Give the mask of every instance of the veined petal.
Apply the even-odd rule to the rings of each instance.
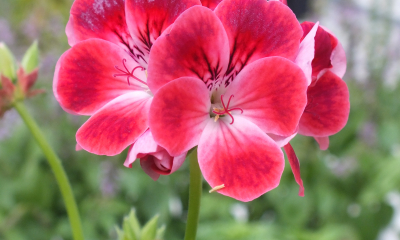
[[[154,94],[165,84],[179,77],[193,77],[202,79],[209,89],[213,88],[221,78],[225,72],[229,61],[229,50],[228,39],[224,29],[220,21],[210,9],[200,6],[194,6],[180,15],[172,26],[170,32],[158,38],[153,46],[150,54],[149,73],[148,80],[150,88]]]
[[[144,92],[135,91],[123,95],[111,101],[93,115],[78,131],[76,135],[77,141],[80,146],[87,151],[99,155],[105,155],[112,156],[118,154],[131,144],[136,141],[138,137],[144,133],[148,127],[148,113],[152,99],[151,96]]]
[[[151,1],[145,0],[125,0],[127,25],[131,35],[138,48],[142,53],[143,60],[148,63],[149,52],[154,42],[162,33],[167,27],[171,25],[180,14],[187,9],[195,5],[201,5],[200,0],[178,0],[174,1],[166,0],[155,0]]]
[[[288,159],[295,179],[299,186],[299,196],[304,197],[304,189],[303,182],[301,178],[300,171],[300,164],[298,159],[296,155],[294,150],[290,144],[288,144],[284,146],[284,149],[286,153]]]
[[[131,78],[129,84],[126,76],[118,76],[114,77],[115,74],[122,74],[116,67],[124,70],[124,64],[127,66],[129,71],[140,66],[123,49],[112,43],[99,39],[91,39],[80,42],[62,55],[57,63],[53,83],[53,91],[56,98],[64,109],[70,113],[87,115],[91,115],[107,103],[117,97],[133,90],[141,90],[147,86]],[[138,69],[133,73],[137,78],[146,80],[145,72]]]
[[[306,136],[323,137],[332,135],[340,131],[345,125],[348,119],[350,106],[348,89],[346,83],[333,73],[328,70],[324,75],[320,77],[314,86],[308,88],[307,93],[308,102],[303,115],[300,120],[299,127],[299,133]]]
[[[310,85],[312,81],[312,62],[314,58],[315,50],[315,37],[318,27],[319,23],[318,21],[304,38],[300,44],[299,51],[297,56],[295,60],[295,62],[304,72],[308,82],[308,85]]]
[[[201,0],[202,5],[206,7],[212,9],[210,10],[214,10],[217,6],[222,0]]]
[[[329,146],[329,137],[314,137],[314,138],[317,142],[318,143],[321,150],[327,150]]]
[[[245,202],[250,201],[273,189],[278,186],[284,167],[284,162],[283,153],[273,140],[264,133],[257,126],[241,117],[237,117],[231,126],[229,118],[221,118],[216,122],[210,121],[204,131],[201,137],[198,149],[198,157],[200,168],[204,177],[212,188],[224,184],[225,187],[217,192]]]
[[[294,134],[297,128],[298,123],[306,105],[307,99],[306,95],[307,87],[307,81],[303,72],[296,64],[284,58],[278,57],[269,57],[257,61],[249,65],[244,69],[241,72],[227,89],[225,96],[235,95],[231,100],[231,108],[241,108],[243,112],[242,116],[254,123],[265,132],[283,136],[288,136]],[[239,111],[235,111],[233,116],[238,116]]]
[[[220,18],[228,35],[230,48],[230,63],[225,81],[225,85],[229,85],[233,78],[248,64],[261,58],[272,56],[280,56],[294,60],[298,51],[301,37],[303,33],[301,27],[292,11],[286,6],[280,2],[276,1],[256,0],[223,0],[215,10],[216,15]]]
[[[91,38],[100,38],[117,44],[127,50],[131,50],[133,48],[134,44],[126,25],[125,12],[125,5],[124,0],[75,0],[71,8],[70,17],[66,29],[69,44],[73,46],[79,42]]]
[[[176,156],[181,154],[189,150],[198,144],[202,132],[208,121],[212,121],[209,112],[211,106],[209,92],[203,82],[198,79],[185,77],[173,81],[167,84],[158,91],[155,95],[150,109],[149,124],[154,138],[156,142],[167,150],[171,155]]]

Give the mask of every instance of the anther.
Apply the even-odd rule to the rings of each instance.
[[[128,85],[130,85],[129,77],[130,78],[132,78],[147,86],[147,83],[138,78],[133,74],[136,69],[141,69],[142,71],[146,69],[140,66],[135,67],[132,71],[129,71],[126,65],[126,59],[123,59],[123,65],[125,69],[126,70],[121,69],[117,66],[113,66],[119,71],[123,73],[121,74],[114,74],[113,77],[124,76],[128,77],[127,78]]]
[[[231,100],[234,96],[235,95],[231,95],[228,101],[228,103],[229,104],[225,105],[223,99],[223,95],[221,95],[221,102],[223,106],[223,109],[220,109],[214,108],[212,112],[215,114],[216,114],[215,121],[217,121],[219,117],[220,115],[224,115],[226,114],[230,116],[232,120],[233,121],[229,124],[233,124],[234,123],[234,119],[231,113],[231,111],[238,110],[240,110],[242,115],[243,111],[241,108],[235,108],[229,109],[229,105]],[[217,117],[218,115],[218,118]]]
[[[226,187],[225,186],[224,184],[217,186],[211,189],[209,192],[210,193],[220,190]]]

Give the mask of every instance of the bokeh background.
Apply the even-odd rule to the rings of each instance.
[[[198,240],[207,240],[396,240],[400,239],[400,85],[400,0],[316,0],[312,1],[288,0],[289,4],[296,13],[300,21],[318,21],[335,33],[346,49],[348,60],[348,70],[344,78],[350,88],[351,102],[351,112],[347,126],[338,134],[332,137],[330,148],[321,152],[313,139],[297,136],[292,142],[301,163],[301,170],[305,188],[305,197],[301,199],[288,163],[278,188],[249,203],[243,203],[215,193],[208,194],[209,186],[204,182]],[[86,239],[116,239],[115,228],[132,208],[136,208],[138,216],[143,223],[156,214],[160,213],[160,221],[167,226],[165,240],[183,239],[188,196],[189,171],[187,163],[172,176],[162,177],[156,183],[145,175],[137,163],[130,170],[122,166],[127,151],[115,157],[96,156],[83,151],[75,152],[75,132],[86,119],[65,113],[54,99],[52,92],[52,76],[57,59],[69,46],[64,32],[73,0],[0,0],[0,41],[5,42],[19,58],[34,40],[38,40],[41,53],[40,77],[36,87],[47,89],[47,93],[26,101],[29,109],[62,159],[73,188],[81,212]],[[15,111],[9,111],[0,122],[0,239],[15,240],[71,239],[70,227],[61,196],[50,168],[35,142]]]

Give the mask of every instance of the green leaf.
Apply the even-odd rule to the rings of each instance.
[[[159,216],[157,215],[156,215],[143,227],[142,232],[141,240],[155,240],[157,231],[157,225]]]
[[[0,73],[5,76],[11,79],[11,80],[15,80],[16,76],[16,66],[13,54],[11,52],[3,42],[0,42]]]
[[[26,73],[30,73],[31,72],[37,68],[39,64],[39,54],[38,43],[39,42],[35,41],[33,43],[26,52],[22,60],[21,64]]]
[[[156,233],[156,239],[154,240],[162,240],[164,236],[166,227],[164,224],[163,226],[158,229]]]

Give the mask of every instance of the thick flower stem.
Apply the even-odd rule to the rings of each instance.
[[[22,101],[17,101],[14,106],[31,132],[41,149],[46,157],[51,168],[55,176],[63,197],[65,203],[71,226],[74,240],[84,240],[83,234],[79,212],[77,207],[71,187],[68,179],[60,160],[46,140],[43,134],[34,120],[30,115],[24,105]]]
[[[189,199],[189,205],[187,221],[185,236],[184,240],[195,240],[196,236],[199,219],[200,204],[202,189],[202,177],[198,162],[197,155],[197,147],[189,154],[190,174]]]

